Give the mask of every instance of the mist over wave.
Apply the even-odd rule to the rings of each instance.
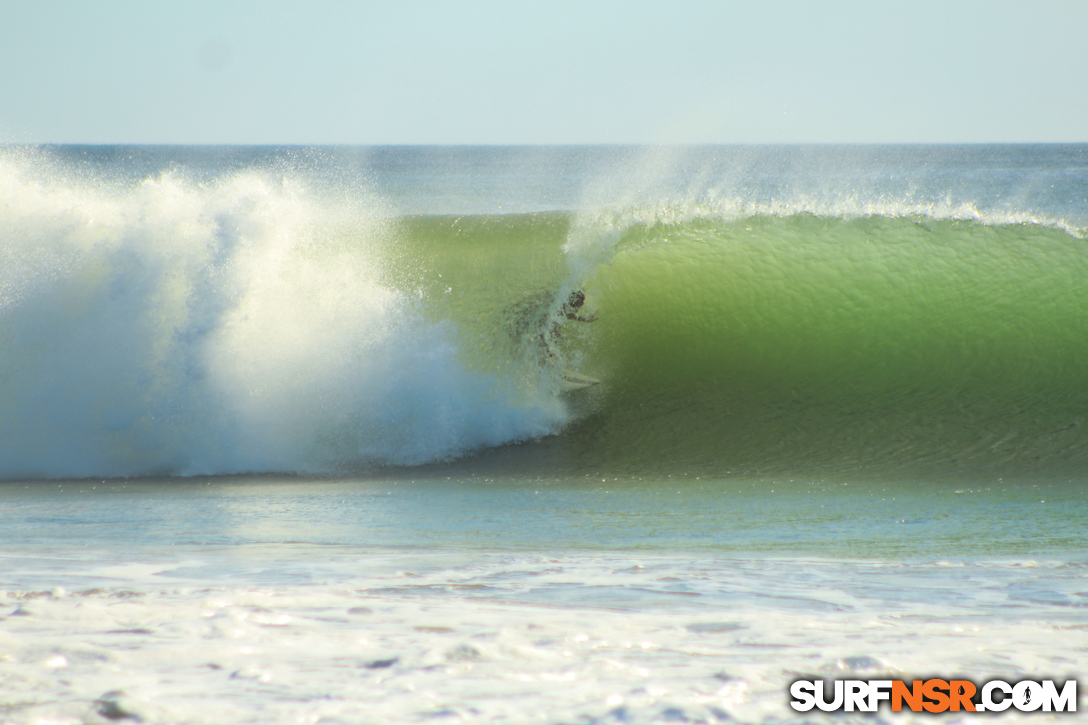
[[[269,471],[324,472],[346,465],[407,464],[437,460],[482,447],[543,435],[563,422],[563,406],[553,399],[524,400],[492,376],[467,370],[458,360],[457,338],[449,322],[423,320],[412,295],[389,285],[382,255],[389,241],[382,214],[358,200],[351,206],[324,202],[290,178],[272,178],[260,172],[237,172],[200,184],[166,173],[131,185],[69,179],[44,156],[24,153],[0,157],[0,341],[0,477],[114,476]]]
[[[1083,220],[1088,219],[1088,152],[1084,147],[963,149],[350,149],[72,148],[5,150],[0,161],[0,478],[258,472],[322,473],[426,464],[500,448],[467,463],[475,471],[610,472],[680,475],[855,470],[1075,471],[1088,460],[1082,429],[1088,397]],[[573,290],[585,291],[588,324],[568,320],[563,304]],[[599,386],[563,393],[559,377],[569,369],[598,378]]]

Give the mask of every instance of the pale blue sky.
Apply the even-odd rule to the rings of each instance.
[[[528,143],[1025,142],[1088,141],[1088,0],[984,1],[731,2],[723,0],[479,2],[390,0],[386,2],[280,1],[0,0],[0,142],[181,143],[509,144]]]

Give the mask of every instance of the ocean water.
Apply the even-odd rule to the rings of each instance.
[[[2,723],[814,722],[789,708],[788,684],[799,677],[962,677],[976,681],[1079,677],[1088,645],[1088,265],[1088,145],[850,147],[6,147],[0,150],[0,715]],[[1075,721],[1079,715],[1023,714],[1002,720]],[[881,711],[878,721],[912,722],[912,715]],[[572,390],[571,371],[598,382]],[[876,722],[848,713],[826,720]],[[579,290],[585,306],[563,306]]]

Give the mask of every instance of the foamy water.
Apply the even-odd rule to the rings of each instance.
[[[455,722],[756,722],[809,721],[787,708],[787,685],[799,676],[866,677],[967,673],[976,679],[1074,678],[1088,642],[1083,565],[1020,560],[978,564],[663,556],[659,554],[474,554],[446,551],[396,552],[283,545],[259,548],[184,550],[164,559],[87,553],[3,561],[29,580],[65,581],[74,569],[73,587],[10,589],[1,597],[5,723],[79,723],[123,715],[151,722],[235,723]],[[1033,714],[1024,721],[1062,721],[1068,717]],[[884,713],[885,720],[907,722],[912,718]]]
[[[1030,484],[971,490],[950,486],[826,486],[768,481],[477,481],[444,477],[432,480],[206,480],[6,484],[0,528],[0,714],[10,723],[92,723],[126,716],[154,723],[542,722],[808,722],[788,708],[787,685],[800,676],[861,677],[963,676],[978,681],[1076,677],[1088,646],[1084,506],[1075,486]],[[887,721],[911,720],[884,712]]]
[[[488,446],[546,435],[564,420],[563,406],[553,398],[517,399],[500,381],[464,368],[450,323],[422,319],[410,291],[391,287],[382,251],[389,244],[381,211],[364,196],[348,206],[314,196],[288,179],[277,180],[262,172],[240,172],[200,184],[167,173],[130,185],[96,185],[45,173],[49,159],[0,158],[0,234],[0,333],[8,343],[0,363],[0,478],[334,470],[344,464],[409,464],[438,460]]]

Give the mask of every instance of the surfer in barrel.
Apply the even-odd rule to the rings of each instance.
[[[585,303],[585,295],[581,290],[576,290],[571,292],[568,300],[561,309],[561,313],[567,320],[575,320],[581,322],[592,322],[596,320],[596,316],[592,314],[585,316],[580,316],[579,311]],[[559,323],[557,322],[552,326],[556,337],[560,331],[558,329]]]
[[[573,290],[567,300],[553,317],[550,325],[546,331],[542,330],[540,335],[541,345],[545,358],[552,364],[560,360],[555,348],[562,335],[562,325],[565,320],[570,320],[587,323],[596,321],[596,315],[591,313],[586,315],[580,314],[585,303],[585,293],[579,290]],[[560,392],[568,392],[597,385],[600,381],[564,367],[560,369]]]
[[[562,327],[568,320],[587,323],[598,320],[595,314],[585,314],[584,309],[586,298],[584,291],[578,290],[571,291],[565,301],[556,308],[557,292],[542,290],[537,293],[529,295],[507,308],[504,314],[505,320],[504,325],[508,330],[515,349],[525,350],[524,345],[533,341],[532,347],[536,349],[541,365],[551,364],[559,358],[557,347],[562,336]]]
[[[567,300],[552,318],[545,328],[540,331],[539,340],[545,359],[554,360],[558,358],[555,348],[562,336],[562,325],[565,320],[570,320],[588,323],[596,321],[597,317],[593,314],[583,315],[581,311],[585,303],[585,293],[579,290],[573,290]]]

